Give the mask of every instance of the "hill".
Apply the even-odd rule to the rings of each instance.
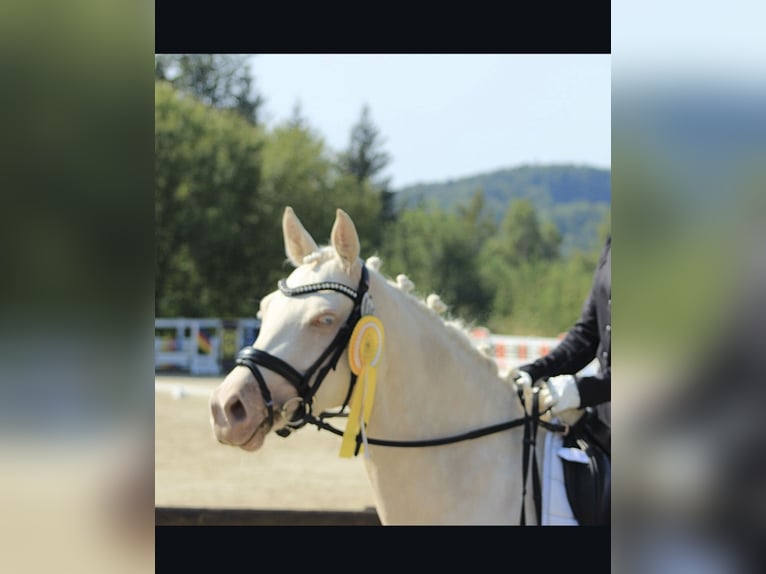
[[[454,211],[460,205],[467,204],[473,194],[480,190],[484,193],[486,211],[497,221],[501,220],[510,202],[515,199],[528,199],[533,203],[541,219],[554,221],[563,237],[562,249],[565,253],[575,248],[586,250],[593,249],[598,239],[598,227],[611,207],[611,170],[575,165],[550,165],[546,166],[526,165],[442,182],[417,184],[396,190],[395,205],[398,210],[411,209],[420,206],[427,208],[437,207],[447,211]]]

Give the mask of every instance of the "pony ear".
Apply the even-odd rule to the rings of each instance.
[[[282,225],[286,255],[292,264],[297,267],[303,263],[304,257],[314,252],[318,249],[317,245],[311,236],[306,230],[291,207],[286,206],[283,216]]]
[[[336,219],[333,226],[331,234],[331,241],[332,245],[341,258],[351,265],[355,264],[358,260],[360,249],[358,235],[354,224],[349,215],[340,209],[336,209]]]

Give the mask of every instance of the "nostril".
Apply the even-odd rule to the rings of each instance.
[[[247,414],[243,404],[240,400],[236,400],[229,405],[229,409],[230,418],[235,421],[241,421],[245,419]]]

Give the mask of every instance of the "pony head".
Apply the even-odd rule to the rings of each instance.
[[[347,337],[354,326],[350,323],[359,313],[367,276],[359,256],[360,247],[357,231],[350,217],[343,210],[337,209],[329,246],[319,247],[300,221],[291,207],[286,207],[282,220],[285,254],[296,269],[260,302],[261,329],[252,347],[244,349],[239,356],[244,357],[210,396],[211,424],[218,442],[252,450],[260,449],[267,434],[273,430],[283,434],[307,413],[319,413],[344,404],[351,378],[346,349]]]

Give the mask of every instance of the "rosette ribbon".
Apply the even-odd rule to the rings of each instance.
[[[374,401],[377,375],[377,369],[384,346],[384,329],[380,320],[374,316],[366,315],[359,320],[351,336],[349,346],[349,361],[351,370],[357,377],[357,383],[352,394],[349,414],[343,436],[339,456],[347,459],[355,455],[357,434],[362,433],[362,443],[366,444],[366,426],[368,422]]]

